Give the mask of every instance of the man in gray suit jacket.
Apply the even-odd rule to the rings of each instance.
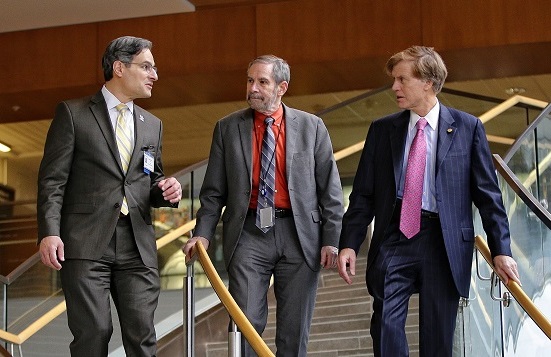
[[[371,124],[359,164],[350,198],[350,204],[343,221],[339,258],[339,274],[347,283],[351,283],[349,272],[354,276],[356,255],[366,235],[367,227],[375,217],[374,232],[369,250],[366,277],[368,290],[373,298],[373,312],[370,331],[373,341],[375,356],[402,357],[409,355],[405,331],[408,302],[412,294],[419,293],[420,313],[419,320],[420,356],[451,356],[454,329],[460,295],[468,298],[474,242],[472,207],[473,203],[478,207],[497,271],[506,282],[510,279],[520,282],[516,264],[511,256],[509,226],[483,125],[479,119],[469,114],[441,105],[437,98],[447,75],[447,70],[439,54],[430,47],[414,46],[392,56],[387,63],[386,70],[394,80],[393,88],[399,106],[403,111],[378,120]],[[403,203],[410,188],[407,177],[410,169],[408,158],[416,132],[425,143],[426,149],[421,158],[424,168],[421,172],[417,212],[405,212]],[[417,217],[417,232],[412,232],[403,224]],[[417,122],[425,122],[424,129],[416,127]]]
[[[247,100],[251,108],[238,111],[220,120],[215,127],[206,175],[200,194],[201,207],[197,213],[197,223],[194,237],[187,242],[183,249],[188,258],[192,253],[192,249],[199,239],[206,248],[214,235],[223,207],[223,253],[229,276],[229,291],[260,335],[265,328],[268,310],[267,294],[272,274],[277,305],[276,347],[278,356],[306,356],[309,331],[314,307],[320,267],[335,267],[343,211],[341,186],[328,132],[321,119],[315,116],[286,106],[280,102],[290,82],[290,68],[285,61],[274,56],[261,56],[251,62],[248,69]],[[275,207],[266,208],[257,215],[257,206],[265,202],[270,179],[261,167],[262,146],[264,134],[267,130],[266,118],[272,118],[276,153],[264,158],[269,162],[275,161]],[[255,355],[249,344],[244,343],[243,356]],[[257,220],[263,229],[257,227]]]
[[[106,83],[100,91],[91,97],[65,101],[58,105],[47,138],[39,172],[37,201],[40,253],[44,264],[59,271],[67,305],[68,324],[74,337],[70,347],[72,356],[107,356],[112,329],[109,294],[113,297],[119,315],[125,351],[128,356],[154,356],[156,352],[156,339],[153,320],[160,289],[155,238],[150,211],[151,207],[176,207],[181,197],[181,185],[175,178],[165,178],[162,171],[161,151],[162,141],[162,124],[160,120],[132,102],[137,98],[150,98],[154,81],[158,78],[149,40],[132,37],[122,37],[112,41],[106,49],[102,61]],[[126,133],[126,143],[121,145],[119,135]]]

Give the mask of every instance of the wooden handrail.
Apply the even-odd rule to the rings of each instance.
[[[511,293],[515,299],[547,337],[551,340],[551,324],[544,314],[540,311],[523,290],[515,281],[509,279],[508,283],[505,286]],[[475,238],[475,245],[493,271],[495,272],[493,262],[489,248],[484,239],[479,234]]]
[[[157,250],[161,249],[161,248],[190,231],[194,228],[196,223],[196,218],[190,221],[168,233],[162,237],[156,240]]]
[[[0,346],[0,356],[3,357],[12,357],[12,355],[2,346]]]
[[[201,242],[198,241],[195,247],[200,262],[213,288],[233,320],[237,325],[243,335],[245,335],[251,346],[260,357],[270,357],[274,355],[251,324],[239,307],[225,286],[215,269],[206,251]]]
[[[543,109],[549,104],[547,102],[523,96],[519,95],[515,95],[496,106],[479,116],[479,118],[484,124],[519,103],[527,104]]]

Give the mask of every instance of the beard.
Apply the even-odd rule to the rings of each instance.
[[[265,97],[258,93],[252,94],[247,94],[247,101],[250,107],[256,111],[267,114],[271,114],[276,111],[279,106],[279,102],[280,100],[277,95],[277,90],[269,97]]]

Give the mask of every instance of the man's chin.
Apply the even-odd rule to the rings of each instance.
[[[257,111],[262,112],[265,110],[264,106],[260,105],[259,104],[257,101],[253,101],[249,100],[248,103],[251,108]]]

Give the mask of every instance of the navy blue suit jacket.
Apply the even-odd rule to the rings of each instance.
[[[441,105],[438,126],[437,157],[435,172],[436,199],[448,258],[455,283],[460,296],[468,297],[475,234],[473,226],[473,202],[479,209],[482,221],[492,255],[511,255],[508,219],[503,204],[483,124],[479,119],[469,114]],[[391,220],[396,202],[410,112],[406,110],[377,120],[371,124],[362,154],[351,194],[349,207],[344,217],[340,245],[340,249],[353,248],[357,253],[366,236],[367,227],[375,217],[374,231],[368,254],[368,269],[374,260],[385,237],[385,231]]]

